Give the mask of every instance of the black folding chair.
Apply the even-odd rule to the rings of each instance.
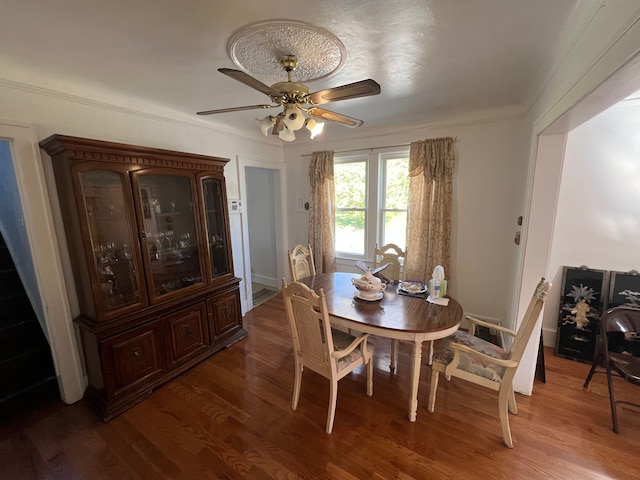
[[[608,385],[613,427],[614,432],[618,433],[618,421],[616,408],[617,404],[626,404],[640,408],[640,404],[624,400],[616,400],[614,394],[613,377],[617,376],[635,385],[640,386],[640,309],[625,307],[616,307],[608,310],[602,315],[594,360],[592,366],[584,384],[586,389],[595,373],[606,373]]]

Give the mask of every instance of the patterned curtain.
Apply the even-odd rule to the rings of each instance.
[[[314,152],[311,158],[309,173],[311,188],[310,200],[311,206],[309,218],[309,230],[308,239],[313,251],[314,261],[317,273],[336,272],[335,241],[335,200],[333,150],[323,152]]]
[[[410,173],[406,255],[404,271],[405,279],[420,279],[426,281],[430,279],[435,265],[442,265],[445,270],[445,277],[450,278],[451,223],[453,174],[455,161],[455,155],[453,147],[454,139],[448,137],[415,142],[411,143],[410,152]]]

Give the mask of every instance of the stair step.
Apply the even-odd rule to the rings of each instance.
[[[33,309],[29,299],[23,289],[21,292],[4,292],[0,293],[0,325],[5,323],[10,317],[25,317],[25,312],[27,312],[31,315],[33,315]]]
[[[5,330],[10,330],[14,328],[19,327],[26,323],[30,323],[34,322],[39,325],[37,317],[33,311],[28,311],[9,316],[0,316],[0,337]],[[3,345],[0,341],[0,349]]]
[[[21,391],[52,376],[55,376],[51,354],[48,345],[31,349],[13,357],[6,359],[0,362],[0,398],[4,398]]]
[[[27,319],[22,319],[13,324],[0,326],[0,362],[17,355],[21,352],[29,350],[36,347],[48,346],[48,343],[40,325],[35,317]]]
[[[14,263],[9,251],[6,247],[7,246],[0,246],[0,267],[5,268],[14,266]]]
[[[14,412],[26,410],[44,402],[51,402],[55,397],[60,398],[50,347],[42,330],[17,272],[12,258],[1,234],[0,236],[0,420],[5,417],[9,418]]]
[[[0,267],[0,292],[4,292],[4,291],[18,288],[23,289],[22,285],[21,280],[15,268],[6,268]]]

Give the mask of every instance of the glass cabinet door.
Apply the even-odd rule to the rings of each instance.
[[[146,304],[146,295],[141,299],[139,289],[139,279],[136,267],[138,256],[133,247],[135,245],[132,226],[136,224],[132,217],[132,204],[128,209],[125,202],[125,187],[124,174],[112,171],[85,171],[79,173],[86,220],[98,287],[94,289],[102,298],[96,298],[98,309],[109,312],[142,302]]]
[[[222,179],[211,177],[201,179],[203,191],[205,210],[205,214],[211,274],[214,277],[230,273],[228,241],[227,235],[226,214],[224,207],[224,199],[223,184]]]
[[[141,208],[146,256],[145,263],[148,267],[151,281],[150,292],[153,298],[169,294],[203,282],[196,222],[193,199],[192,177],[167,174],[145,174],[141,172],[136,174],[138,179],[139,199]]]

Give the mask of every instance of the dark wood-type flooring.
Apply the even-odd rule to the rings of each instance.
[[[81,402],[70,406],[57,401],[45,403],[34,410],[3,419],[0,428],[0,478],[15,480],[42,479],[357,479],[627,479],[640,478],[640,412],[620,409],[620,434],[612,432],[604,374],[596,376],[588,392],[581,388],[589,366],[554,356],[551,348],[546,351],[546,385],[536,380],[533,397],[517,395],[519,415],[510,417],[515,449],[503,447],[495,394],[454,378],[450,383],[441,378],[435,414],[426,412],[430,378],[429,366],[422,369],[417,423],[407,421],[410,344],[401,343],[398,371],[393,375],[388,371],[389,340],[377,339],[373,398],[366,397],[364,369],[340,380],[334,434],[325,434],[329,381],[310,371],[305,371],[298,411],[291,411],[293,362],[281,295],[277,295],[245,316],[248,338],[219,353],[154,392],[149,398],[108,423],[103,423]],[[637,398],[639,389],[627,385],[624,390]]]

